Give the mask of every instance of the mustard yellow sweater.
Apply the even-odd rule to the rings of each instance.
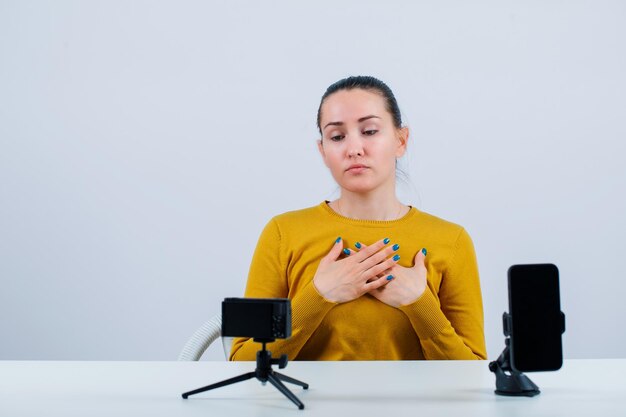
[[[411,359],[486,359],[483,324],[482,301],[475,253],[470,237],[462,227],[413,208],[401,219],[386,221],[355,220],[341,216],[331,209],[326,201],[317,206],[276,216],[267,225],[261,235],[252,260],[245,295],[249,297],[290,298],[292,305],[292,338],[267,344],[273,355],[287,354],[290,360],[388,360]],[[353,248],[356,241],[369,245],[385,237],[390,239],[390,245],[399,244],[400,266],[411,267],[418,251],[426,247],[427,288],[423,295],[411,304],[395,308],[387,305],[367,294],[350,302],[339,304],[324,299],[316,290],[313,279],[321,258],[329,252],[338,236],[343,238],[345,247]],[[253,360],[261,345],[249,339],[236,338],[232,348],[230,360]]]

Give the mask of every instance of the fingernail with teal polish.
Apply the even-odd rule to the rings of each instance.
[[[338,237],[335,242],[335,243],[339,243],[341,241],[341,237]]]
[[[396,251],[400,248],[399,244],[394,244],[392,248],[395,252]]]
[[[359,249],[360,249],[362,245],[358,242],[356,242],[355,245],[356,248]]]
[[[391,280],[394,278],[393,275],[390,275],[386,277],[386,280],[390,281]]]
[[[383,241],[384,244],[388,244],[390,241],[390,239],[389,238],[385,238]]]
[[[343,250],[344,254],[349,255],[350,255],[351,252],[350,251],[348,248],[344,248]]]
[[[425,257],[427,255],[427,251],[426,248],[424,248],[423,247],[422,252]]]
[[[396,254],[393,258],[394,261],[398,261],[400,258],[400,256]]]

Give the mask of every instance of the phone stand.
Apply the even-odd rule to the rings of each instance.
[[[539,387],[535,384],[523,373],[513,370],[510,365],[510,339],[506,337],[505,341],[506,347],[496,361],[490,362],[489,367],[490,371],[494,372],[496,377],[496,388],[495,393],[499,395],[510,396],[523,396],[532,397],[540,394]]]
[[[304,409],[304,404],[281,382],[283,381],[298,385],[305,389],[308,389],[308,384],[276,372],[272,369],[272,365],[278,364],[280,369],[286,368],[288,361],[287,355],[283,355],[277,359],[272,359],[270,351],[266,350],[266,343],[274,342],[274,339],[256,339],[255,337],[254,341],[262,344],[262,349],[257,352],[256,361],[256,370],[216,383],[181,394],[183,399],[187,399],[189,396],[254,378],[257,378],[264,386],[268,381],[289,399],[297,405],[300,410]]]

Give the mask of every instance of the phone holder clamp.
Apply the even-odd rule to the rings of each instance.
[[[510,396],[523,396],[532,397],[540,394],[539,387],[535,384],[523,373],[513,370],[510,365],[510,339],[506,337],[505,341],[506,347],[496,361],[490,362],[489,367],[490,371],[494,372],[496,377],[496,388],[495,393],[499,395]]]

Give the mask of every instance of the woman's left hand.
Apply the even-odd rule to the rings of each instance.
[[[422,295],[426,289],[427,283],[427,270],[425,264],[426,250],[422,249],[415,255],[413,267],[408,268],[397,264],[390,269],[384,272],[381,276],[393,275],[393,279],[386,285],[368,292],[368,293],[382,302],[396,308],[403,305],[407,305],[412,303]]]

